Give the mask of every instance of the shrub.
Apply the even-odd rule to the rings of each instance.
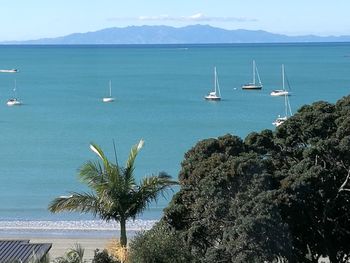
[[[159,263],[164,262],[174,263],[191,262],[192,258],[189,252],[185,248],[184,243],[177,233],[169,228],[165,223],[160,222],[148,231],[139,232],[130,244],[129,259],[129,263],[150,263],[155,262]]]
[[[92,263],[120,263],[120,261],[116,260],[113,256],[109,255],[108,251],[106,249],[102,251],[101,251],[98,249],[96,249],[94,253],[94,257],[92,261]]]

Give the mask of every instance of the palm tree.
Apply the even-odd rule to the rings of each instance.
[[[95,144],[90,144],[90,149],[95,152],[102,162],[97,161],[89,161],[80,168],[79,175],[81,181],[89,186],[92,191],[83,193],[71,192],[69,196],[63,196],[55,198],[49,205],[49,210],[54,213],[65,211],[72,211],[86,213],[90,213],[101,218],[102,220],[109,221],[113,220],[120,223],[120,244],[126,247],[127,243],[126,226],[127,219],[135,219],[137,215],[141,214],[150,203],[157,200],[159,194],[164,194],[165,190],[178,183],[170,178],[172,177],[163,172],[157,175],[150,176],[143,178],[139,184],[137,184],[134,175],[134,163],[137,155],[143,146],[144,141],[140,139],[140,142],[132,147],[127,161],[125,167],[119,166],[117,160],[115,164],[108,160],[99,146]]]

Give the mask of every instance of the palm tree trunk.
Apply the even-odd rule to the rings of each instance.
[[[122,218],[120,220],[120,243],[122,247],[126,247],[127,246],[127,242],[126,227],[126,219]]]

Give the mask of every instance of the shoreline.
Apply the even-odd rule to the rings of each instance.
[[[37,221],[33,220],[23,221],[19,220],[13,221],[0,221],[0,235],[3,236],[37,236],[41,237],[54,236],[70,236],[74,237],[78,236],[89,237],[110,237],[114,235],[111,233],[118,233],[120,226],[118,222],[107,222],[100,220],[63,220],[59,221],[39,220]],[[139,231],[151,229],[158,220],[144,220],[139,219],[135,220],[131,220],[127,221],[126,227],[129,233],[133,233]]]
[[[5,231],[0,229],[0,239],[32,239],[30,238],[39,239],[50,239],[48,238],[57,239],[63,238],[72,239],[100,239],[98,238],[106,239],[110,239],[119,238],[119,229],[107,230],[78,230],[80,231],[74,230],[67,230],[63,229],[59,230],[49,230],[51,229],[43,230],[23,230],[15,229],[10,231],[8,230]],[[138,231],[149,230],[147,229],[138,230],[127,230],[127,234],[129,238],[134,236]]]
[[[107,223],[101,220],[62,221],[0,221],[0,240],[30,240],[31,243],[52,243],[52,247],[49,252],[50,258],[51,260],[65,255],[65,254],[69,249],[74,248],[76,243],[80,244],[85,249],[84,258],[89,262],[93,258],[95,249],[99,249],[102,250],[107,247],[108,243],[115,239],[119,240],[119,233],[120,227],[118,223]],[[159,220],[136,220],[127,222],[127,236],[130,241],[138,231],[149,230]]]

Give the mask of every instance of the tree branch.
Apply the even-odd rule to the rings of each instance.
[[[347,186],[350,179],[350,168],[348,171],[348,174],[344,182],[340,187],[338,191],[338,193],[342,191],[349,191],[350,193],[350,188],[344,188]]]

